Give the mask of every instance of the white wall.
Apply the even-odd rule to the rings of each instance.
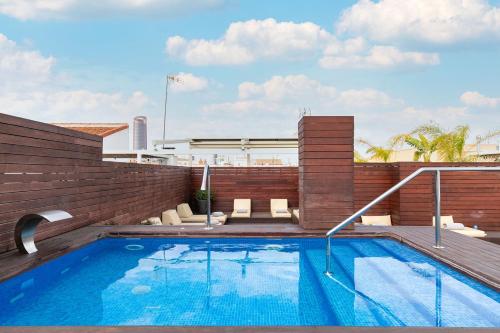
[[[104,152],[109,151],[129,151],[129,129],[125,129],[125,130],[120,131],[110,135],[106,137],[104,137],[103,142],[103,150]]]

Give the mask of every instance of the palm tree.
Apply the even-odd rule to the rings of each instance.
[[[436,149],[438,152],[442,160],[446,162],[469,162],[476,161],[481,158],[479,155],[468,155],[466,149],[467,140],[470,135],[470,127],[466,125],[457,126],[453,131],[446,132],[436,125],[428,126],[421,127],[421,129],[430,135],[437,143]],[[500,130],[496,130],[490,132],[485,135],[476,137],[475,145],[478,145],[490,139],[500,135]]]
[[[457,126],[454,130],[448,132],[444,130],[437,124],[433,123],[429,123],[418,127],[409,134],[400,135],[395,138],[396,141],[403,141],[416,150],[414,158],[416,161],[422,156],[425,162],[430,162],[430,158],[433,152],[437,151],[442,161],[449,162],[469,162],[477,160],[479,156],[472,156],[468,155],[465,149],[467,140],[470,134],[470,127],[466,125]],[[493,131],[483,136],[478,136],[476,144],[479,144],[496,136],[500,135],[500,131]],[[411,136],[416,134],[418,138]]]
[[[437,150],[442,160],[446,162],[468,162],[473,161],[477,158],[474,156],[467,156],[465,151],[466,141],[468,139],[470,132],[470,127],[466,125],[457,126],[453,131],[443,133],[437,137],[438,144],[437,146]]]
[[[411,147],[415,150],[413,160],[418,161],[422,158],[424,162],[430,162],[432,155],[438,148],[438,137],[434,137],[428,134],[426,137],[425,133],[429,133],[422,128],[424,127],[420,127],[407,134],[402,134],[394,137],[392,140],[394,146],[404,144],[406,144]]]
[[[421,159],[425,162],[430,162],[434,152],[438,153],[441,160],[445,162],[469,162],[476,161],[482,157],[475,155],[470,155],[466,150],[466,146],[470,133],[470,127],[466,125],[461,125],[456,127],[450,131],[445,130],[435,123],[431,122],[420,126],[408,133],[398,135],[392,138],[387,146],[376,146],[360,138],[358,142],[369,147],[366,152],[370,154],[370,159],[379,160],[387,163],[395,151],[395,147],[405,144],[413,148],[415,151],[413,158],[415,162]],[[494,137],[500,136],[500,130],[495,130],[476,138],[475,144],[478,145]]]
[[[364,163],[368,162],[366,158],[360,153],[356,150],[354,150],[354,162],[357,163]]]
[[[391,143],[386,147],[382,146],[378,146],[374,145],[363,139],[358,139],[358,143],[368,146],[366,153],[370,154],[370,159],[375,160],[382,161],[386,163],[388,162],[391,156],[394,152],[394,147]]]

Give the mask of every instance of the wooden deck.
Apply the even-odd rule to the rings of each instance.
[[[0,255],[0,282],[23,271],[37,266],[46,261],[71,251],[102,237],[324,237],[324,230],[305,230],[295,224],[235,224],[216,227],[209,231],[197,226],[174,227],[158,226],[89,226],[37,243],[40,252],[32,255],[22,255],[13,251]],[[492,243],[448,231],[442,232],[442,241],[445,249],[433,249],[434,232],[432,227],[405,227],[358,227],[354,230],[340,233],[337,237],[390,237],[409,245],[500,291],[500,246]],[[2,327],[0,331],[6,333],[85,332],[112,332],[116,333],[141,332],[148,333],[195,332],[204,333],[227,332],[280,332],[325,332],[369,332],[373,333],[384,332],[394,333],[401,332],[469,332],[500,331],[496,329],[418,328],[391,328],[321,327],[164,327],[28,327]]]
[[[462,235],[458,233],[446,230],[442,230],[442,244],[445,249],[436,249],[433,247],[434,243],[434,227],[416,227],[406,226],[404,227],[389,227],[387,231],[390,237],[397,238],[402,242],[409,245],[430,256],[441,261],[466,274],[500,291],[500,246],[483,240]]]

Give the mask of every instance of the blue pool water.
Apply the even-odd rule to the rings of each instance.
[[[287,325],[398,326],[473,326],[500,327],[500,294],[400,243],[386,239],[334,239],[333,247],[335,279],[328,279],[324,273],[324,239],[157,239],[103,239],[15,277],[0,284],[0,325]]]

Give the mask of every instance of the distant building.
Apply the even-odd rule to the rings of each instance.
[[[113,152],[107,152],[103,153],[103,160],[106,161],[129,163],[151,164],[160,165],[176,165],[176,157],[172,154],[160,154],[153,152],[143,151],[131,152],[123,151],[125,152],[115,151]]]
[[[283,166],[283,163],[281,159],[275,158],[271,158],[273,159],[255,159],[255,161],[254,165],[259,166]]]
[[[133,127],[133,148],[135,151],[140,150],[147,150],[147,118],[144,116],[138,116],[134,118]]]
[[[54,125],[82,132],[89,134],[101,136],[103,139],[103,152],[120,150],[125,151],[129,150],[129,125],[126,123],[54,123]]]
[[[487,161],[495,161],[499,159],[500,153],[500,146],[497,144],[482,144],[478,145],[474,144],[466,144],[464,148],[465,156],[475,157],[479,156],[482,160]],[[404,149],[397,150],[392,153],[388,162],[410,162],[414,160],[415,149],[408,148]],[[431,157],[431,162],[444,162],[438,152],[434,152]],[[381,161],[373,159],[369,159],[368,162],[381,162]]]

